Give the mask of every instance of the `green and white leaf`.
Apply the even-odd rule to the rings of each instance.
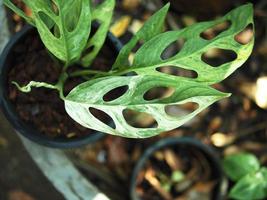
[[[49,51],[59,59],[63,61],[68,65],[76,61],[80,58],[83,51],[87,43],[90,32],[91,22],[91,14],[90,1],[86,0],[71,0],[67,3],[62,0],[50,0],[46,1],[40,0],[23,0],[24,3],[31,9],[32,13],[32,17],[31,19],[36,27],[44,44]],[[5,4],[11,7],[12,6],[9,0],[5,0]],[[55,32],[50,29],[53,24]],[[16,11],[14,7],[12,9]]]
[[[258,171],[260,167],[260,164],[258,160],[253,154],[245,153],[239,153],[241,154],[236,154],[228,156],[223,160],[223,166],[225,173],[229,176],[231,180],[236,181],[240,179],[244,176],[250,173],[252,173]]]
[[[267,168],[263,167],[257,172],[252,173],[248,174],[238,181],[231,190],[230,193],[229,197],[233,199],[242,200],[252,200],[265,199],[267,196]]]
[[[144,138],[153,136],[165,131],[173,129],[183,124],[192,118],[202,110],[216,101],[228,96],[228,94],[222,93],[208,86],[202,85],[197,83],[184,80],[179,82],[171,78],[143,75],[129,77],[121,76],[116,76],[105,78],[101,78],[86,82],[78,86],[70,92],[65,99],[65,107],[68,114],[76,121],[85,127],[93,129],[114,135],[133,138]],[[158,127],[154,128],[135,128],[129,125],[123,116],[123,110],[128,109],[147,113],[153,116],[158,123]],[[175,105],[187,103],[188,102],[194,102],[198,104],[199,108],[193,112],[185,116],[179,117],[175,117],[168,115],[165,111],[165,107],[169,105]],[[147,91],[156,86],[172,87],[175,90],[172,96],[167,98],[148,101],[144,100],[144,95]],[[116,129],[114,129],[95,118],[90,112],[88,108],[96,108],[110,115],[114,121]],[[128,91],[122,96],[110,102],[106,102],[102,99],[104,95],[113,89],[125,85],[129,87]]]
[[[234,37],[252,23],[253,25],[253,10],[251,4],[247,4],[232,11],[222,18],[214,21],[199,23],[179,31],[171,31],[160,34],[163,22],[168,9],[168,5],[161,9],[158,13],[154,14],[152,18],[122,50],[117,59],[109,76],[99,78],[83,83],[72,90],[65,100],[65,108],[69,115],[76,121],[82,125],[89,128],[111,134],[125,137],[136,138],[144,138],[153,136],[165,131],[171,130],[182,125],[192,118],[198,113],[211,104],[230,95],[217,91],[208,85],[217,83],[223,80],[244,63],[249,56],[253,48],[254,38],[248,44],[242,45],[235,41]],[[237,55],[237,59],[231,62],[227,63],[215,68],[201,61],[201,55],[211,48],[219,48],[233,50]],[[149,113],[157,121],[158,127],[154,128],[134,128],[127,123],[122,112],[126,109]],[[186,103],[187,102],[194,102],[199,105],[198,109],[188,115],[180,117],[169,116],[165,111],[166,106]],[[160,87],[159,86],[171,87],[176,91],[168,98],[149,101],[144,100],[144,94],[153,87]],[[159,72],[155,69],[162,66],[173,66],[190,70],[194,70],[198,74],[197,78],[178,77]],[[227,20],[231,20],[231,27],[211,40],[201,39],[200,34],[207,29]],[[167,46],[180,38],[184,38],[186,41],[181,51],[174,56],[165,60],[161,59],[161,55]],[[116,128],[114,129],[95,118],[88,109],[92,107],[101,110],[108,114],[115,121]],[[127,85],[129,87],[127,92],[122,96],[110,102],[105,102],[102,97],[110,91],[121,86]],[[128,65],[128,55],[139,39],[146,41],[135,54],[133,65]],[[115,75],[122,75],[134,71],[138,75],[128,77]]]
[[[217,83],[223,80],[231,74],[247,60],[252,51],[254,43],[254,37],[248,44],[242,45],[235,40],[235,36],[246,28],[249,24],[253,24],[253,9],[251,4],[247,4],[232,11],[223,17],[214,21],[198,23],[179,31],[171,31],[160,34],[154,37],[143,45],[136,53],[132,66],[127,71],[134,71],[139,74],[146,74],[158,76],[166,76],[166,74],[156,71],[156,68],[163,66],[172,66],[185,69],[192,70],[196,72],[198,76],[193,81],[201,82],[205,84],[212,84]],[[237,55],[237,57],[234,61],[222,64],[221,66],[215,67],[209,65],[202,61],[201,57],[206,52],[212,48],[216,48],[234,51]],[[221,33],[216,37],[210,40],[206,40],[200,37],[201,33],[210,28],[228,20],[231,21],[231,25],[228,30]],[[172,43],[181,39],[185,39],[184,45],[180,52],[168,59],[164,60],[161,57],[162,52]],[[178,82],[182,77],[176,77]]]
[[[157,12],[147,20],[143,26],[131,39],[122,49],[119,54],[112,68],[114,70],[118,69],[121,70],[129,67],[129,63],[128,58],[132,50],[138,42],[139,41],[146,42],[163,31],[164,21],[166,17],[170,5],[169,3],[166,5]]]
[[[109,28],[112,19],[114,7],[115,7],[115,0],[106,0],[101,3],[101,4],[94,8],[92,8],[92,21],[95,21],[99,23],[99,27],[98,27],[96,32],[89,40],[89,41],[86,46],[85,52],[89,49],[94,48],[90,52],[84,55],[81,59],[81,64],[85,67],[89,67],[92,62],[99,52],[105,41]]]

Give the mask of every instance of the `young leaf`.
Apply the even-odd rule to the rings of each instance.
[[[138,41],[142,41],[145,42],[162,32],[165,18],[168,11],[170,4],[169,6],[169,3],[166,5],[152,16],[150,18],[143,26],[132,38],[122,49],[119,54],[112,68],[113,70],[120,69],[120,70],[129,67],[128,58],[132,50],[138,42]]]
[[[96,21],[98,23],[99,27],[98,27],[96,32],[89,40],[89,41],[86,46],[85,52],[93,47],[92,51],[89,52],[83,56],[81,60],[81,64],[85,67],[91,66],[90,65],[96,56],[99,52],[106,38],[107,32],[108,32],[110,23],[111,23],[113,12],[115,5],[115,1],[113,0],[106,0],[103,2],[95,8],[92,9],[92,21]]]
[[[111,134],[131,138],[144,138],[153,136],[158,134],[161,132],[170,130],[176,128],[191,119],[205,108],[216,101],[228,96],[228,94],[222,93],[210,87],[193,82],[182,80],[178,82],[170,77],[160,77],[147,75],[143,76],[142,75],[129,77],[121,76],[105,77],[89,81],[79,85],[70,92],[65,99],[65,108],[68,114],[76,121],[85,127]],[[157,121],[158,126],[154,128],[136,128],[129,125],[123,115],[123,111],[128,109],[149,114]],[[183,104],[189,102],[194,102],[198,104],[198,109],[187,115],[178,117],[167,114],[165,110],[166,106],[173,105]],[[152,88],[160,86],[174,88],[174,93],[169,97],[161,99],[156,99],[148,101],[144,99],[144,94]],[[114,129],[95,118],[90,112],[88,108],[94,108],[102,111],[108,114],[114,121],[116,128]],[[128,90],[120,97],[112,101],[104,101],[103,96],[110,91],[122,86],[128,86]]]
[[[58,58],[63,61],[68,65],[73,62],[80,58],[81,54],[85,47],[90,33],[91,21],[91,16],[90,1],[86,0],[71,0],[67,3],[61,0],[49,0],[45,1],[41,0],[23,0],[24,3],[31,9],[32,13],[32,20],[37,29],[44,44],[48,50]],[[7,5],[11,6],[10,1],[5,1]],[[51,25],[53,25],[55,32],[52,32]]]
[[[239,154],[231,155],[226,157],[223,161],[223,166],[224,170],[227,175],[231,180],[236,181],[240,179],[244,176],[250,173],[256,172],[260,168],[260,164],[257,158],[252,154],[245,153],[241,153]]]
[[[251,200],[258,199],[265,199],[267,196],[267,168],[262,168],[257,172],[256,172],[248,174],[238,181],[231,190],[229,196],[234,199],[241,200],[247,199]]]

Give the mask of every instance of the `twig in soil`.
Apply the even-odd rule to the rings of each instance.
[[[165,155],[164,157],[167,163],[173,171],[181,170],[181,166],[182,166],[181,162],[177,159],[177,157],[173,151],[173,150],[168,149],[164,151],[164,155]]]
[[[145,174],[145,178],[155,189],[163,198],[167,200],[171,200],[172,198],[172,196],[168,192],[163,189],[160,182],[155,176],[155,171],[151,168],[147,169],[147,170]]]

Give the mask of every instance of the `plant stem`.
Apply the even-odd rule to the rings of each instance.
[[[96,77],[103,76],[108,76],[112,75],[113,76],[117,76],[122,75],[128,73],[132,71],[131,69],[126,69],[128,70],[116,71],[110,71],[106,72],[95,70],[78,70],[69,74],[69,77],[77,77],[91,75],[100,75]]]
[[[76,77],[90,75],[110,75],[110,72],[106,72],[95,70],[78,70],[69,74],[70,77]]]
[[[67,72],[66,72],[69,65],[69,64],[70,63],[66,62],[63,67],[59,77],[58,81],[55,86],[59,92],[60,97],[63,101],[65,99],[64,92],[64,85],[69,76],[68,76]]]
[[[63,70],[56,85],[57,88],[59,92],[60,96],[60,97],[63,101],[65,99],[64,92],[64,85],[68,77],[68,74],[65,72]]]

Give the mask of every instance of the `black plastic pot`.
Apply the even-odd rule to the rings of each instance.
[[[162,139],[147,149],[137,163],[134,169],[131,179],[130,191],[130,195],[132,200],[141,200],[136,191],[137,182],[137,178],[140,171],[144,168],[146,163],[153,154],[157,151],[161,149],[167,148],[171,146],[177,146],[178,149],[180,145],[184,148],[195,149],[200,152],[205,156],[209,163],[211,167],[213,176],[218,182],[215,187],[212,194],[212,200],[224,200],[227,193],[227,189],[228,183],[226,178],[224,175],[220,162],[215,153],[211,148],[197,140],[193,138],[189,137],[172,137],[170,138]]]
[[[104,137],[105,134],[96,131],[85,136],[80,137],[71,139],[63,138],[52,138],[48,137],[41,133],[30,125],[23,121],[16,112],[14,107],[10,101],[8,97],[8,93],[7,88],[8,83],[7,76],[9,71],[7,63],[12,59],[12,51],[18,43],[24,40],[28,33],[34,31],[34,28],[30,26],[26,26],[19,32],[12,37],[10,41],[4,49],[0,58],[0,99],[1,107],[5,115],[8,120],[12,125],[17,132],[29,139],[42,145],[50,147],[59,148],[72,148],[81,146],[87,144],[92,143]],[[106,40],[105,44],[113,50],[113,54],[117,55],[122,47],[121,42],[114,36],[109,32]]]

